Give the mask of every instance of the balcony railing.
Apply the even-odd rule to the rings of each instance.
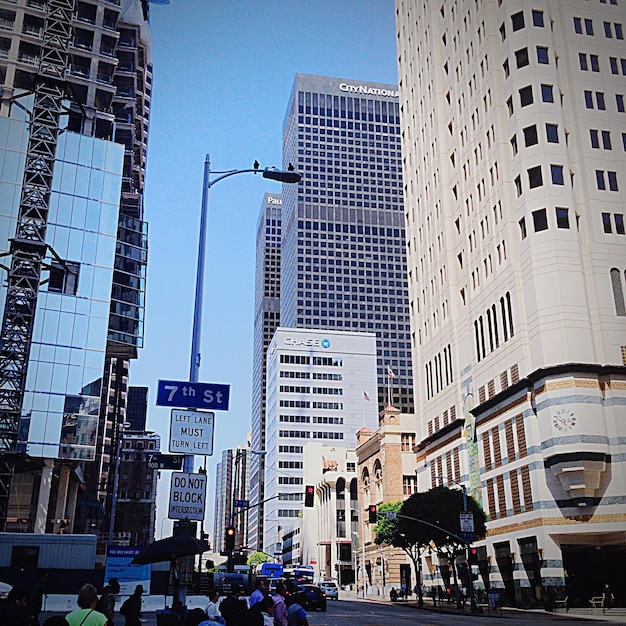
[[[83,66],[72,64],[70,67],[70,74],[81,77],[89,79],[90,75],[90,68]]]
[[[20,52],[18,56],[18,61],[31,65],[37,65],[39,61],[39,56],[23,52]]]
[[[5,18],[0,18],[0,29],[3,30],[12,31],[14,26],[14,22],[13,20],[9,20]]]
[[[93,49],[93,41],[85,38],[75,37],[72,42],[73,47],[90,51]]]

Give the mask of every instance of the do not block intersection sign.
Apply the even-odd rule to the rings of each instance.
[[[174,472],[171,479],[168,518],[170,519],[202,521],[204,516],[206,492],[206,475],[192,473]]]

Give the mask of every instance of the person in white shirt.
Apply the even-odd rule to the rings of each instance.
[[[209,592],[208,596],[209,600],[204,610],[210,620],[214,621],[218,621],[218,619],[221,615],[218,608],[219,592],[214,590]]]

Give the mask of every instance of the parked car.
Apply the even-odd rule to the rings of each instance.
[[[331,599],[338,600],[338,587],[336,583],[332,581],[325,581],[320,583],[320,588],[325,592],[327,599]]]
[[[302,586],[306,595],[306,605],[304,608],[315,610],[319,609],[322,611],[327,611],[327,601],[326,594],[319,586],[311,584],[304,584]]]

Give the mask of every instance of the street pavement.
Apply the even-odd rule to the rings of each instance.
[[[581,626],[595,622],[626,625],[626,611],[617,609],[606,615],[584,615],[574,612],[563,614],[548,613],[542,610],[531,610],[503,609],[502,612],[488,613],[485,606],[483,614],[471,615],[467,609],[463,613],[451,607],[437,608],[428,605],[421,610],[414,601],[392,603],[381,598],[376,599],[357,597],[353,594],[341,592],[339,601],[328,601],[327,612],[308,612],[310,626],[385,626],[389,624],[396,626],[437,626],[463,624],[467,626],[508,624],[514,622],[536,626],[547,624],[551,626]],[[41,625],[51,615],[64,615],[75,609],[75,598],[48,596],[44,611],[40,616]],[[142,616],[142,626],[157,626],[157,611],[164,608],[166,599],[162,596],[149,596],[144,598],[144,610]],[[206,599],[202,596],[190,596],[188,600],[188,607],[204,606]],[[117,612],[116,619],[116,626],[123,626],[124,618]]]

